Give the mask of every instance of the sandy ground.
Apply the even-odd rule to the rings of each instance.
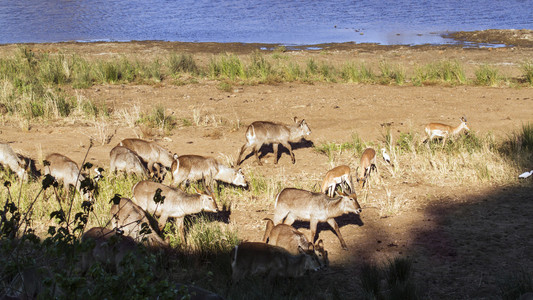
[[[195,154],[216,156],[223,162],[234,160],[245,140],[244,135],[247,125],[256,120],[268,120],[290,123],[293,117],[305,118],[312,130],[309,140],[315,143],[349,141],[354,132],[367,141],[379,141],[383,132],[382,124],[390,123],[394,134],[412,130],[422,132],[424,124],[434,121],[457,125],[459,117],[466,116],[471,130],[481,134],[491,131],[498,137],[504,137],[532,120],[533,93],[531,88],[458,86],[429,86],[425,87],[319,83],[314,84],[288,83],[274,85],[238,86],[230,93],[217,89],[218,82],[203,81],[199,83],[179,86],[164,83],[158,86],[106,85],[75,91],[80,95],[98,103],[104,103],[115,112],[125,110],[131,112],[137,107],[142,111],[149,111],[154,104],[161,104],[179,120],[199,118],[199,125],[185,126],[181,123],[165,138],[158,137],[158,143],[179,154]],[[427,184],[422,180],[407,178],[389,182],[391,190],[409,200],[408,209],[402,209],[398,214],[382,218],[371,202],[386,195],[383,186],[378,185],[372,190],[360,216],[346,216],[338,220],[349,249],[344,251],[332,230],[326,225],[320,226],[319,237],[324,240],[331,259],[331,268],[325,276],[334,276],[344,288],[343,293],[348,298],[358,298],[356,281],[362,262],[379,262],[399,256],[413,257],[416,280],[424,298],[490,298],[498,292],[498,281],[521,268],[532,270],[533,234],[530,221],[533,216],[532,190],[530,182],[501,186],[487,184],[480,186]],[[533,58],[533,47],[486,48],[466,49],[456,46],[405,46],[349,45],[341,44],[319,51],[288,51],[288,55],[304,60],[313,57],[333,62],[360,60],[373,64],[383,60],[401,63],[410,71],[418,65],[442,59],[456,59],[465,64],[470,75],[476,66],[486,63],[497,66],[505,75],[518,76],[522,61]],[[62,153],[79,162],[83,159],[91,136],[98,138],[98,128],[91,121],[74,119],[31,122],[29,130],[16,122],[4,121],[0,128],[2,141],[10,142],[14,149],[38,160],[52,152]],[[214,54],[227,51],[244,55],[263,45],[238,45],[135,42],[85,44],[71,43],[30,45],[34,51],[72,53],[81,53],[95,57],[136,54],[148,57],[165,54],[169,51],[190,52],[201,60],[208,60]],[[279,164],[274,166],[272,152],[266,153],[263,167],[258,167],[253,157],[248,157],[242,164],[245,172],[258,172],[266,176],[289,178],[307,176],[318,183],[330,166],[327,157],[318,153],[308,143],[295,148],[296,164],[291,164],[288,153],[282,153]],[[264,218],[273,214],[273,198],[251,203],[234,203],[230,220],[239,227],[241,239],[260,240],[264,229]],[[96,144],[89,153],[89,161],[105,168],[109,163],[109,152],[121,139],[141,135],[141,129],[127,127],[122,119],[107,123],[107,129],[115,133],[109,144]],[[18,47],[14,45],[1,45],[0,55],[9,55]],[[302,231],[308,235],[308,223],[298,223]],[[383,180],[388,181],[387,172],[382,172]]]

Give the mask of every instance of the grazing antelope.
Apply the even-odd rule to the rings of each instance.
[[[110,152],[110,172],[122,171],[128,174],[134,173],[139,177],[144,178],[148,178],[148,171],[141,160],[141,158],[134,152],[128,148],[121,146],[116,145]]]
[[[195,286],[189,285],[179,284],[179,282],[176,286],[178,294],[177,295],[177,299],[200,300],[224,300],[224,298],[219,295],[215,293]]]
[[[327,251],[325,251],[322,240],[318,240],[314,245],[308,241],[304,234],[288,224],[281,224],[275,225],[271,219],[265,218],[267,222],[265,233],[263,238],[263,242],[273,245],[282,247],[294,255],[300,254],[298,248],[309,249],[314,248],[315,253],[319,259],[321,266],[324,267],[329,264]]]
[[[177,158],[177,154],[171,155],[173,154],[161,146],[154,142],[140,139],[132,138],[128,138],[130,139],[125,139],[120,142],[119,145],[128,148],[134,152],[147,164],[147,168],[150,172],[154,172],[154,167],[156,172],[157,176],[162,177],[160,168],[158,164],[163,165],[166,169],[170,168],[173,162]]]
[[[120,271],[120,264],[126,255],[132,252],[137,252],[137,245],[131,237],[118,234],[115,230],[113,230],[101,227],[93,227],[82,235],[81,240],[84,242],[92,241],[96,244],[93,249],[83,253],[81,261],[81,269],[83,273],[88,270],[93,263],[98,262],[104,265],[109,265],[115,268],[115,270]]]
[[[202,211],[217,212],[218,208],[215,199],[214,194],[203,194],[199,192],[195,194],[188,194],[180,190],[158,183],[150,181],[141,181],[133,186],[133,202],[149,213],[159,217],[159,229],[163,228],[166,222],[169,217],[176,219],[176,225],[180,232],[181,241],[185,241],[184,228],[184,217],[189,214],[194,214]],[[161,203],[156,203],[154,197],[160,189],[160,194],[165,200]]]
[[[355,192],[353,185],[352,177],[350,173],[351,171],[349,166],[345,165],[341,165],[334,168],[328,171],[325,176],[321,189],[322,193],[325,193],[331,197],[333,197],[335,190],[336,186],[339,185],[344,193],[351,193]],[[345,188],[346,184],[348,187],[350,192],[346,192]]]
[[[266,274],[271,280],[276,277],[292,277],[294,278],[303,276],[306,272],[312,270],[317,271],[320,267],[320,262],[312,249],[304,249],[299,247],[299,255],[293,255],[283,248],[259,242],[244,242],[232,248],[231,255],[232,277],[233,283],[237,283],[242,278],[259,274]]]
[[[251,147],[259,165],[262,165],[258,153],[263,144],[273,144],[273,147],[276,165],[278,161],[278,147],[280,143],[289,150],[293,164],[295,163],[295,159],[290,142],[298,142],[304,137],[310,135],[311,131],[304,119],[298,122],[296,116],[294,119],[296,125],[286,125],[264,121],[256,121],[249,125],[246,132],[247,143],[242,146],[236,164],[237,166],[241,164],[241,157],[246,150]]]
[[[436,137],[442,137],[442,146],[444,147],[446,140],[450,135],[454,136],[460,133],[464,128],[466,132],[470,130],[467,125],[467,121],[465,117],[460,118],[461,123],[457,127],[453,127],[445,124],[439,123],[430,123],[426,125],[425,130],[428,137],[422,142],[430,141]]]
[[[112,225],[114,229],[125,231],[124,234],[131,237],[136,240],[140,240],[145,241],[148,246],[159,247],[163,247],[168,246],[166,242],[162,240],[160,236],[151,228],[150,221],[146,215],[146,213],[143,209],[128,198],[121,198],[118,204],[113,204],[110,210],[110,214],[112,217]],[[145,226],[149,226],[146,229]]]
[[[15,172],[20,179],[24,179],[27,174],[24,162],[20,159],[18,155],[14,152],[10,145],[6,143],[0,143],[0,164],[8,167],[14,172]]]
[[[241,169],[236,170],[225,166],[219,163],[215,158],[196,155],[181,155],[171,165],[172,184],[178,186],[186,180],[191,181],[196,181],[208,178],[211,183],[213,180],[220,181],[242,187],[247,187],[247,184]]]
[[[360,165],[357,169],[357,181],[360,185],[361,188],[363,188],[369,177],[372,170],[376,168],[376,151],[372,148],[366,148],[363,152],[360,161]]]
[[[62,181],[65,188],[69,193],[69,187],[72,186],[87,200],[92,200],[92,196],[90,191],[84,190],[82,191],[80,186],[82,181],[86,180],[85,179],[84,175],[81,174],[77,164],[69,158],[61,154],[56,153],[52,153],[46,157],[47,165],[45,162],[45,174],[49,174],[54,177],[58,181]]]
[[[285,188],[277,195],[276,200],[273,220],[274,224],[280,224],[283,220],[283,224],[292,225],[295,220],[310,221],[311,237],[311,242],[314,242],[317,228],[318,222],[328,222],[335,232],[341,243],[343,249],[347,249],[346,244],[340,232],[337,224],[334,218],[342,215],[346,213],[353,213],[358,214],[362,211],[355,194],[349,195],[342,193],[338,197],[332,198],[322,193],[316,193],[304,190],[293,188]]]

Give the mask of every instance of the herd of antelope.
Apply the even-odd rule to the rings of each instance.
[[[112,229],[97,227],[87,230],[82,239],[94,239],[97,245],[86,261],[112,260],[117,266],[126,251],[135,248],[135,242],[140,240],[149,246],[166,247],[167,243],[158,233],[169,218],[173,218],[179,231],[181,241],[185,242],[184,225],[185,216],[203,211],[218,213],[218,208],[213,189],[213,182],[220,181],[239,187],[246,188],[247,184],[242,170],[223,165],[214,158],[197,155],[175,155],[155,142],[132,138],[123,140],[110,151],[110,171],[136,175],[143,179],[132,187],[132,198],[120,198],[110,209]],[[360,214],[362,210],[357,200],[350,167],[346,165],[339,165],[326,173],[321,188],[321,193],[294,188],[285,188],[277,194],[272,219],[266,217],[267,227],[261,242],[243,242],[232,250],[230,257],[233,272],[232,277],[234,283],[249,275],[265,274],[269,277],[283,276],[298,277],[311,270],[317,270],[328,265],[328,256],[322,240],[316,238],[318,222],[327,222],[335,232],[343,249],[348,249],[335,218],[348,213]],[[246,149],[251,149],[258,165],[262,165],[258,153],[262,146],[272,144],[277,165],[279,143],[288,149],[292,162],[295,163],[295,157],[290,144],[299,141],[310,134],[311,130],[305,120],[298,121],[291,125],[261,121],[252,122],[245,132],[246,142],[241,148],[236,163],[237,167],[243,162],[242,157]],[[52,175],[68,189],[72,185],[86,200],[95,201],[90,193],[80,188],[80,183],[85,179],[75,162],[60,153],[52,153],[45,157],[44,173]],[[10,169],[21,178],[28,177],[27,164],[7,143],[0,143],[0,164]],[[425,128],[428,140],[440,137],[444,142],[450,136],[469,129],[463,116],[459,126],[454,127],[438,123],[429,123]],[[371,173],[376,167],[376,151],[370,147],[363,151],[355,179],[363,188]],[[105,240],[117,234],[124,235],[124,241],[118,254],[105,249]],[[182,185],[202,180],[206,191],[196,189],[195,193],[187,193]],[[291,226],[296,220],[308,222],[311,233],[309,237]],[[171,172],[171,186],[161,183],[167,170]],[[383,150],[384,159],[391,161]],[[154,224],[153,216],[158,217]],[[110,255],[114,258],[104,258]]]

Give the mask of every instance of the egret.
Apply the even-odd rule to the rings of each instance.
[[[386,150],[387,149],[383,148],[381,150],[383,158],[386,162],[390,164],[390,156],[385,152]]]
[[[522,178],[524,179],[527,178],[532,175],[533,175],[533,170],[532,170],[528,172],[525,172],[521,174],[517,177]]]

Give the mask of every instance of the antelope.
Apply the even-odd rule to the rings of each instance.
[[[305,249],[299,247],[299,255],[293,255],[283,248],[259,242],[244,242],[234,247],[231,252],[232,279],[234,284],[247,276],[251,276],[259,274],[266,274],[271,280],[278,276],[283,277],[292,277],[294,278],[303,276],[306,272],[312,270],[317,271],[320,267],[320,262],[312,249]]]
[[[181,155],[172,164],[171,168],[172,184],[179,186],[186,180],[191,181],[197,181],[205,178],[209,178],[211,183],[212,179],[247,188],[247,184],[241,169],[236,170],[225,166],[219,163],[215,158],[196,155]]]
[[[357,182],[359,182],[361,188],[363,188],[369,177],[372,170],[376,168],[376,151],[372,148],[366,148],[362,153],[360,161],[360,165],[357,169]]]
[[[357,199],[356,194],[347,195],[342,192],[339,197],[332,198],[322,193],[316,193],[304,190],[293,188],[285,188],[277,195],[275,205],[273,220],[274,224],[280,224],[283,220],[283,224],[292,225],[295,220],[310,221],[311,237],[311,242],[314,242],[317,228],[318,222],[328,222],[335,232],[341,243],[343,249],[347,249],[346,244],[340,232],[337,223],[333,219],[346,213],[353,213],[358,214],[362,211]]]
[[[266,217],[267,224],[264,236],[262,242],[282,247],[294,255],[300,254],[298,248],[309,249],[313,248],[315,253],[319,259],[321,266],[325,267],[329,264],[328,259],[328,253],[324,249],[322,240],[318,240],[314,245],[308,241],[304,234],[288,224],[279,224],[275,226],[272,220]]]
[[[20,179],[24,179],[27,174],[24,163],[19,157],[13,150],[9,144],[5,143],[0,143],[0,163],[1,165],[9,167]]]
[[[345,185],[347,185],[349,189],[349,194],[354,192],[352,177],[350,173],[350,167],[346,165],[342,165],[334,168],[328,171],[325,176],[321,189],[322,193],[326,193],[328,196],[333,197],[335,190],[336,186],[340,185],[343,192],[346,193],[345,189]]]
[[[94,248],[82,254],[81,267],[82,272],[87,271],[94,262],[112,266],[118,271],[120,270],[120,263],[128,253],[137,252],[137,245],[131,237],[118,234],[115,230],[113,230],[101,227],[93,227],[82,235],[81,240],[83,242],[93,241],[95,244]]]
[[[113,204],[110,210],[110,214],[112,217],[112,225],[115,229],[124,231],[124,234],[131,237],[136,240],[145,240],[148,246],[162,247],[167,246],[167,243],[161,239],[157,233],[153,231],[150,225],[150,221],[146,215],[146,212],[140,207],[127,198],[120,198],[119,204]],[[149,232],[145,234],[145,226],[148,226]]]
[[[73,186],[86,200],[90,200],[92,197],[91,193],[85,189],[81,190],[81,182],[85,180],[85,176],[81,174],[77,164],[69,158],[61,154],[56,153],[52,153],[46,157],[47,165],[45,162],[45,174],[49,174],[54,177],[58,181],[62,181],[65,188],[69,192],[69,186]]]
[[[241,157],[246,150],[251,147],[259,165],[262,166],[258,153],[263,144],[273,144],[274,156],[276,165],[278,162],[278,147],[280,143],[289,150],[293,164],[295,163],[295,159],[290,142],[299,142],[303,137],[311,134],[311,131],[305,120],[298,121],[296,117],[294,119],[295,125],[286,125],[265,121],[256,121],[249,125],[245,135],[248,142],[242,146],[239,154],[236,165],[242,164]]]
[[[432,141],[435,137],[443,137],[442,146],[444,147],[446,140],[450,135],[454,136],[460,133],[464,128],[467,132],[471,130],[467,125],[467,121],[464,116],[460,118],[461,123],[457,127],[453,127],[445,124],[439,123],[430,123],[426,125],[425,130],[428,137],[422,142]]]
[[[134,152],[126,147],[116,145],[110,152],[110,172],[122,171],[128,174],[132,173],[142,178],[148,178],[148,171],[141,160],[141,158]]]
[[[209,194],[202,194],[198,190],[196,194],[188,194],[180,190],[158,183],[150,181],[141,181],[133,186],[133,202],[149,213],[159,217],[159,229],[163,228],[168,218],[171,217],[176,219],[176,224],[180,232],[181,241],[185,241],[184,228],[184,217],[189,214],[194,214],[202,211],[217,212],[218,209],[213,192]],[[154,197],[158,192],[160,189],[160,194],[164,199],[163,203],[156,203]]]
[[[166,168],[170,168],[173,162],[177,158],[177,154],[172,155],[170,152],[161,146],[154,142],[140,139],[133,138],[125,139],[118,144],[131,150],[137,154],[147,164],[147,168],[150,172],[154,172],[154,167],[157,172],[158,176],[161,176],[161,172],[160,168],[158,164],[162,165]]]

